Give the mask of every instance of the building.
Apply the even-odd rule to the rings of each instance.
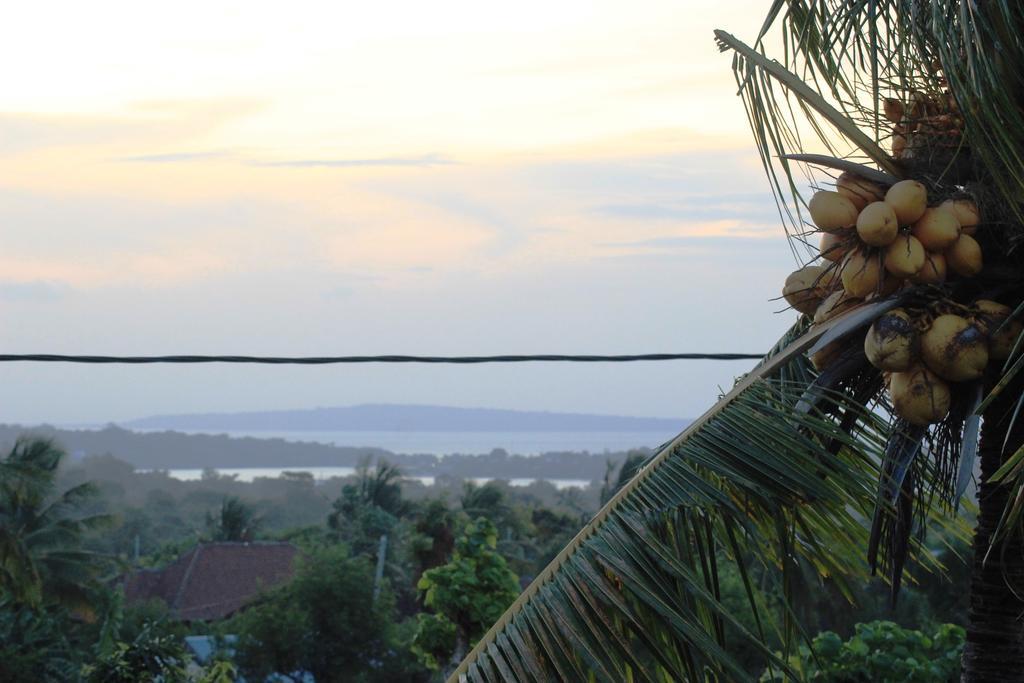
[[[173,617],[181,621],[218,620],[230,616],[258,597],[261,592],[286,582],[294,576],[296,558],[299,552],[292,544],[284,542],[216,542],[199,544],[162,569],[140,569],[125,575],[123,582],[126,603],[130,604],[159,598],[167,604]]]

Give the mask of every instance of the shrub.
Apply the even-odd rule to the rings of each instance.
[[[789,664],[802,675],[802,680],[827,683],[935,683],[960,680],[960,661],[965,635],[964,629],[953,624],[941,624],[930,636],[918,630],[905,629],[890,621],[876,621],[856,625],[854,635],[845,642],[834,632],[826,631],[819,634],[813,639],[811,649],[801,645],[798,655],[790,657]],[[760,681],[773,683],[790,680],[778,672],[765,671]]]

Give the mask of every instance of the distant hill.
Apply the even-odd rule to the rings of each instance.
[[[267,431],[283,432],[312,431],[528,432],[652,432],[673,433],[689,420],[588,414],[414,405],[365,404],[345,407],[328,407],[309,409],[227,413],[206,413],[152,416],[120,423],[128,429],[244,432]]]

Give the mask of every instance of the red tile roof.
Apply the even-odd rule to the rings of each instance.
[[[126,602],[131,603],[157,598],[167,603],[174,617],[183,621],[220,619],[228,616],[256,598],[260,592],[288,581],[294,574],[294,561],[299,549],[289,543],[277,542],[255,542],[251,543],[219,542],[200,544],[161,570],[139,570],[126,575],[123,582]]]

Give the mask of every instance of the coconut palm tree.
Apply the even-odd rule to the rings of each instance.
[[[252,541],[262,521],[254,512],[251,507],[236,497],[230,496],[223,499],[218,514],[214,515],[208,512],[206,518],[206,526],[211,539],[215,541],[244,542]]]
[[[1009,360],[990,365],[981,380],[953,385],[949,414],[931,426],[916,426],[898,415],[884,388],[885,377],[864,358],[865,328],[886,311],[905,305],[963,306],[976,298],[998,298],[1014,310],[995,332],[1013,331],[1012,321],[1024,314],[1024,268],[1019,247],[1024,238],[1024,7],[1020,3],[961,0],[775,0],[752,47],[722,31],[715,32],[722,51],[731,51],[739,90],[798,263],[809,261],[806,189],[828,186],[841,171],[885,188],[906,177],[921,181],[934,201],[970,194],[981,208],[985,268],[974,279],[911,287],[873,300],[819,325],[802,316],[775,348],[720,401],[644,465],[633,479],[615,494],[476,645],[449,680],[601,681],[748,680],[752,674],[735,657],[740,649],[757,652],[769,673],[800,680],[789,656],[808,636],[801,626],[802,602],[826,583],[846,597],[877,571],[889,582],[895,601],[908,563],[942,572],[922,542],[929,527],[968,537],[963,496],[976,469],[980,470],[971,585],[950,588],[971,593],[963,681],[1024,681],[1024,417],[1024,335],[1014,330]],[[742,600],[726,600],[721,576],[740,576]],[[898,127],[920,105],[912,127]],[[941,100],[946,111],[927,110]],[[814,365],[828,350],[832,360]]]
[[[76,608],[87,607],[93,582],[106,565],[105,558],[82,547],[84,533],[110,522],[107,515],[82,515],[81,509],[97,492],[91,483],[80,484],[58,494],[55,490],[56,473],[65,453],[47,439],[20,439],[0,463],[0,601],[33,607],[46,603]]]

